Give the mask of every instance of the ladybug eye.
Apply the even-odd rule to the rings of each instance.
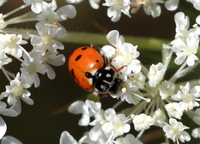
[[[87,72],[85,72],[85,76],[88,78],[92,78],[93,76],[91,73]]]

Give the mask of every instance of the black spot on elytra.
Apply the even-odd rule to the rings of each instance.
[[[96,60],[97,64],[99,61],[100,60]]]
[[[74,69],[70,69],[72,70],[70,71],[73,77],[76,81],[79,85],[79,81],[76,77],[74,71]]]
[[[75,78],[74,69],[70,69],[72,70],[70,71],[73,77],[74,78]]]
[[[82,56],[83,55],[78,55],[75,59],[75,61],[78,61]]]
[[[82,50],[86,50],[87,48],[88,47],[83,47]]]

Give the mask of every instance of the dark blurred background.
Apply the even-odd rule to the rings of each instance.
[[[6,135],[11,135],[17,138],[25,144],[58,144],[61,133],[66,130],[70,132],[77,140],[82,136],[83,132],[87,130],[87,127],[81,127],[77,124],[80,117],[69,113],[65,109],[70,103],[88,94],[76,85],[68,72],[67,63],[69,55],[78,47],[82,45],[69,43],[64,43],[65,47],[65,51],[59,51],[66,56],[66,64],[59,67],[53,67],[57,75],[54,80],[49,80],[46,76],[40,75],[41,80],[41,84],[39,88],[31,88],[30,91],[32,93],[31,97],[35,102],[33,106],[30,106],[22,102],[22,113],[17,117],[11,118],[2,116],[7,123],[8,129]],[[119,30],[121,35],[127,35],[148,37],[163,38],[171,41],[174,37],[175,31],[174,16],[175,12],[166,11],[162,5],[162,12],[161,16],[157,18],[153,18],[145,14],[142,8],[130,18],[123,14],[121,18],[118,22],[114,23],[107,16],[107,7],[100,6],[100,9],[96,10],[91,8],[87,0],[79,4],[75,5],[77,12],[75,19],[69,19],[65,22],[61,22],[63,26],[65,26],[67,31],[104,33],[106,38],[106,32],[96,27],[94,23],[100,25],[109,31],[115,29]],[[0,8],[0,12],[4,14],[17,7],[23,3],[22,0],[14,1],[16,0],[10,0]],[[35,23],[25,23],[18,25],[12,25],[8,27],[29,28],[34,28]],[[105,108],[110,106],[110,103],[117,102],[109,97],[104,99],[101,99],[103,107]],[[1,92],[5,90],[5,85],[9,83],[5,78],[2,72],[0,74],[2,83],[0,88]],[[9,69],[12,71],[18,71],[19,65],[10,64]],[[191,4],[181,1],[182,4],[186,6],[188,11],[193,8]],[[141,57],[144,64],[151,61],[142,57],[143,51],[138,49],[141,53]],[[67,4],[64,1],[58,0],[58,7]],[[64,111],[61,113],[52,113],[60,109]],[[19,15],[25,13],[20,11],[15,15]],[[137,41],[133,44],[137,46]],[[28,11],[29,7],[24,10]],[[160,53],[156,56],[160,57]],[[27,47],[27,50],[32,47]],[[90,46],[90,43],[86,44]]]

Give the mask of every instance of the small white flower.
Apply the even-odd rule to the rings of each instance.
[[[190,84],[188,81],[185,86],[180,86],[180,88],[181,90],[176,93],[178,94],[172,95],[172,99],[177,100],[175,101],[180,101],[179,105],[185,110],[187,111],[193,109],[195,107],[199,106],[198,100],[199,102],[200,98],[200,86],[196,86],[191,89],[190,88]]]
[[[149,129],[151,125],[152,126],[154,123],[154,119],[150,116],[147,115],[143,113],[140,114],[133,117],[133,122],[135,130],[137,131]]]
[[[189,29],[189,17],[187,16],[185,16],[185,14],[181,12],[178,12],[174,17],[176,25],[176,33],[175,37],[176,39],[171,42],[172,46],[172,50],[174,51],[177,56],[174,61],[177,65],[181,65],[185,60],[187,64],[189,66],[193,66],[195,61],[199,59],[195,54],[196,54],[198,49],[199,43],[199,28],[195,28]]]
[[[82,114],[82,118],[80,119],[78,124],[82,126],[87,126],[89,124],[90,120],[89,108],[88,107],[83,101],[76,101],[70,105],[68,109],[69,112],[71,113],[78,114]]]
[[[103,6],[105,6],[109,7],[107,11],[108,18],[109,16],[113,22],[115,22],[119,20],[121,16],[121,13],[123,13],[128,16],[130,17],[129,8],[130,10],[130,0],[105,0],[105,3],[103,3]]]
[[[8,104],[13,105],[15,105],[19,99],[19,97],[25,102],[30,105],[34,104],[33,103],[33,101],[30,97],[31,93],[26,89],[30,87],[30,85],[29,85],[21,78],[19,73],[18,73],[15,78],[14,80],[10,81],[10,85],[8,86],[6,86],[6,91],[1,94],[5,97],[8,97],[7,102],[8,100]]]
[[[124,114],[116,114],[115,110],[111,108],[110,108],[106,110],[105,111],[104,115],[105,117],[105,121],[102,126],[102,129],[105,133],[106,134],[110,135],[113,139],[114,138],[118,136],[123,135],[125,133],[129,132],[130,129],[130,125],[126,122],[128,122],[128,120]]]
[[[175,84],[172,83],[166,80],[162,82],[160,86],[159,84],[158,90],[159,88],[160,95],[162,99],[165,99],[169,96],[173,95],[175,90]]]
[[[194,62],[200,59],[196,56],[196,54],[198,49],[199,43],[199,37],[200,36],[191,34],[186,38],[186,42],[185,42],[181,39],[177,39],[172,42],[173,44],[172,48],[174,52],[175,52],[177,57],[176,57],[174,61],[176,63],[174,64],[181,65],[185,60],[188,66],[192,66],[196,63]]]
[[[110,95],[114,98],[119,98],[123,101],[125,101],[129,103],[130,104],[137,104],[141,99],[134,95],[138,93],[138,87],[136,85],[135,86],[131,80],[127,80],[122,86],[121,90],[119,90],[117,94],[112,94]]]
[[[113,95],[113,94],[110,95],[114,98],[121,98],[122,101],[126,101],[131,104],[135,104],[136,105],[141,99],[141,97],[138,97],[139,89],[143,89],[145,84],[146,77],[140,72],[141,73],[136,74],[134,73],[130,75],[128,79],[124,80],[125,81],[122,85],[120,90],[119,90],[117,94]]]
[[[41,51],[37,50],[34,50],[34,49],[29,53],[30,55],[30,57],[29,57],[26,55],[23,56],[24,60],[21,65],[23,66],[20,68],[21,72],[21,77],[23,77],[27,84],[32,85],[33,83],[35,87],[38,87],[40,85],[40,81],[39,77],[37,73],[45,74],[47,71],[46,66],[43,64],[41,63],[43,62],[42,57],[43,53]]]
[[[150,68],[148,73],[149,85],[152,87],[156,87],[158,83],[160,83],[163,78],[163,77],[165,73],[166,69],[162,63],[158,63],[157,65],[152,64]]]
[[[20,45],[27,44],[27,41],[26,41],[22,39],[22,35],[11,34],[7,34],[3,35],[1,33],[1,35],[0,38],[1,36],[0,42],[3,48],[1,48],[4,52],[13,56],[17,58],[20,58],[22,56],[22,52],[24,48]]]
[[[165,105],[165,108],[169,116],[171,116],[178,119],[182,119],[181,118],[183,114],[184,110],[182,107],[180,107],[179,103],[173,102],[171,103],[169,103]]]
[[[165,132],[165,136],[168,138],[172,139],[174,141],[172,142],[176,142],[178,143],[179,139],[181,142],[190,141],[191,138],[189,134],[185,131],[183,130],[188,129],[190,128],[185,126],[182,123],[177,121],[176,119],[170,118],[169,120],[169,124],[165,124],[163,127],[163,131]]]
[[[124,137],[117,138],[117,141],[116,139],[115,144],[142,144],[142,142],[135,138],[136,137],[131,134],[128,134]]]
[[[43,35],[47,34],[52,36],[53,37],[57,36],[61,38],[62,38],[67,35],[65,34],[67,33],[66,30],[59,22],[66,20],[69,18],[74,18],[76,14],[76,11],[74,6],[70,5],[67,5],[60,8],[55,12],[55,8],[51,7],[50,7],[37,16],[38,21],[39,21],[36,25],[36,27],[41,30],[42,30],[43,34],[40,32],[41,34],[39,35]]]
[[[143,6],[143,8],[146,14],[149,15],[150,15],[155,18],[156,17],[160,16],[161,12],[161,7],[157,4],[160,3],[164,3],[164,1],[162,0],[132,0],[131,4],[132,10],[131,8],[131,13],[133,13],[137,12],[140,7]]]
[[[132,72],[134,73],[138,73],[142,70],[141,69],[140,61],[136,59],[138,58],[140,53],[137,50],[137,46],[133,46],[132,44],[124,42],[124,38],[121,36],[120,36],[118,31],[116,30],[112,30],[114,31],[110,31],[107,35],[107,39],[110,43],[113,46],[103,46],[101,52],[104,55],[108,58],[112,58],[111,64],[117,69],[124,68],[119,72],[121,72],[126,75],[130,75]]]
[[[138,73],[142,70],[141,69],[140,61],[136,59],[139,57],[139,52],[137,50],[137,46],[133,46],[132,44],[128,43],[124,43],[122,46],[117,49],[117,53],[116,57],[112,60],[112,64],[117,68],[123,67],[124,65],[124,68],[120,71],[123,73],[127,75],[131,74],[132,72],[137,73]]]

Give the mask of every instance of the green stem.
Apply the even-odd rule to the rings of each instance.
[[[56,40],[67,43],[73,43],[83,45],[91,45],[89,44],[104,45],[109,44],[107,40],[106,39],[106,34],[93,33],[83,32],[68,32],[66,37],[62,38],[55,38],[55,40]],[[170,41],[164,39],[154,38],[145,37],[129,36],[123,35],[125,39],[125,41],[130,43],[134,45],[138,45],[139,46],[139,50],[157,51],[161,51],[162,47],[162,44],[166,44],[170,42]],[[37,34],[37,31],[32,29],[7,28],[6,27],[5,31],[15,31],[26,34]],[[200,50],[199,48],[197,55],[198,56],[200,56]]]
[[[65,42],[75,43],[82,44],[86,44],[88,45],[92,43],[94,44],[101,45],[109,44],[107,40],[106,39],[106,34],[91,33],[81,32],[68,32],[68,35],[63,39],[59,39],[60,41]],[[132,45],[137,45],[140,47],[138,48],[146,49],[152,51],[150,50],[154,50],[156,51],[161,50],[163,42],[164,43],[169,43],[169,41],[162,39],[153,38],[143,37],[129,36],[125,36],[123,35],[125,39],[125,41],[134,44]]]

